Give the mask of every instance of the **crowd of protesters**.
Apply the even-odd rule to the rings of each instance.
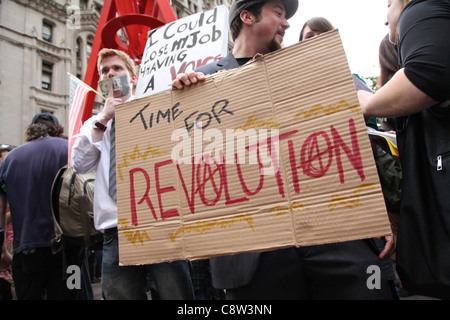
[[[445,31],[450,31],[450,0],[387,0],[387,23],[389,34],[380,45],[380,76],[377,90],[366,90],[358,77],[354,78],[360,105],[368,126],[374,118],[387,119],[398,141],[399,162],[394,165],[401,170],[401,183],[398,203],[390,214],[394,233],[384,239],[367,239],[255,253],[244,253],[198,261],[181,261],[135,266],[120,266],[118,245],[115,148],[115,107],[134,98],[132,91],[114,91],[112,85],[102,110],[85,122],[72,149],[72,166],[80,173],[96,170],[94,205],[94,224],[103,234],[101,253],[101,273],[89,271],[85,248],[71,248],[64,253],[53,254],[50,243],[55,234],[49,199],[52,182],[59,169],[67,165],[68,145],[57,117],[48,113],[36,113],[26,131],[26,143],[14,148],[2,144],[0,172],[0,221],[2,248],[0,271],[1,299],[93,299],[91,280],[101,278],[103,300],[148,298],[169,300],[220,299],[240,300],[255,299],[338,299],[397,300],[400,287],[411,293],[442,299],[450,299],[450,128],[448,124],[450,119],[450,42]],[[299,8],[298,0],[233,0],[229,13],[230,29],[234,45],[228,55],[217,61],[178,75],[172,84],[173,91],[205,81],[205,75],[240,67],[258,54],[265,54],[281,49],[284,33],[290,26],[288,21]],[[130,89],[136,84],[137,74],[133,60],[121,50],[102,49],[97,57],[100,80],[123,75]],[[335,28],[326,18],[316,17],[306,22],[299,34],[299,42]],[[78,291],[68,288],[62,264],[81,266],[82,285]],[[368,265],[379,265],[382,271],[381,287],[371,291],[366,285]],[[376,130],[383,129],[374,122]]]

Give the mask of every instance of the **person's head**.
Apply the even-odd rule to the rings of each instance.
[[[377,82],[377,87],[380,88],[386,84],[399,69],[398,57],[397,46],[391,42],[390,42],[388,33],[382,40],[379,47],[379,55],[380,71],[380,75]]]
[[[302,28],[300,33],[299,40],[300,41],[310,38],[311,38],[320,34],[335,29],[331,22],[326,19],[322,17],[314,17],[305,22],[305,23]]]
[[[14,148],[13,146],[6,144],[2,144],[0,147],[0,165],[1,163],[9,152]]]
[[[388,0],[388,5],[387,20],[385,24],[388,26],[389,30],[389,38],[392,43],[396,44],[398,41],[398,21],[401,13],[404,8],[411,0]]]
[[[125,53],[119,50],[111,49],[103,49],[98,53],[97,66],[100,77],[100,80],[102,80],[113,77],[126,75],[129,83],[130,89],[136,83],[137,79],[137,73],[135,67],[134,61]],[[131,90],[127,97],[132,95]]]
[[[285,30],[290,27],[287,20],[293,16],[297,10],[298,6],[298,0],[233,0],[230,10],[230,29],[232,37],[234,41],[241,35],[244,29],[245,34],[251,35],[252,39],[247,39],[243,42],[258,42],[257,46],[267,52],[257,52],[260,53],[266,53],[281,48],[281,44],[283,40]]]
[[[58,119],[53,114],[49,113],[37,113],[33,118],[31,124],[27,127],[26,132],[26,142],[32,141],[42,137],[47,137],[47,136],[63,138],[64,129],[59,123]]]

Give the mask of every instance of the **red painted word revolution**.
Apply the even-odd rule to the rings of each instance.
[[[190,213],[194,214],[199,206],[213,207],[219,203],[229,206],[250,201],[259,194],[264,187],[265,180],[274,179],[280,196],[285,199],[287,183],[279,170],[274,170],[272,175],[264,174],[263,165],[258,155],[258,163],[254,165],[255,170],[245,171],[239,161],[239,154],[235,153],[235,164],[231,166],[226,164],[223,154],[220,151],[218,156],[204,155],[188,164],[181,164],[171,159],[153,163],[151,169],[141,167],[133,168],[128,170],[129,184],[129,196],[132,225],[138,226],[138,209],[142,212],[148,212],[156,220],[160,219],[164,220],[174,217],[180,216],[179,208],[170,208],[163,202],[163,195],[168,197],[180,193],[186,200]],[[278,163],[278,148],[274,148],[275,142],[280,144],[288,153],[284,160],[286,173],[292,177],[292,186],[295,193],[301,193],[301,175],[311,178],[319,178],[325,176],[333,165],[337,168],[340,183],[344,185],[346,173],[344,169],[343,161],[348,161],[351,165],[351,170],[356,172],[362,182],[366,179],[354,120],[350,118],[345,132],[340,132],[331,124],[328,129],[311,133],[304,141],[299,141],[299,130],[293,130],[269,137],[264,141],[258,141],[256,148],[259,155],[262,151],[262,146],[268,149],[273,162]],[[163,167],[166,171],[169,166],[175,167],[170,172],[177,174],[178,183],[170,185],[161,173]],[[137,191],[138,182],[145,185],[145,191]],[[250,175],[254,185],[259,184],[254,188],[249,188]],[[349,137],[350,143],[346,145],[342,133],[345,137]],[[229,181],[239,181],[234,184],[231,190]]]

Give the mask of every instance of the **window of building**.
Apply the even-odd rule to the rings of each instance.
[[[91,35],[90,34],[87,38],[86,45],[86,58],[88,62],[90,57],[92,50],[93,43],[94,41],[94,37]]]
[[[77,58],[81,58],[81,39],[79,38],[77,38],[76,43],[76,56]]]
[[[97,3],[94,3],[95,7],[95,9],[100,16],[102,9],[102,5]]]
[[[52,42],[53,30],[53,24],[47,21],[45,21],[43,22],[42,33],[42,39],[49,42]]]
[[[47,62],[43,62],[42,67],[41,86],[42,89],[46,90],[51,91],[52,83],[52,74],[53,66],[52,64]]]
[[[55,113],[51,110],[41,108],[40,112],[43,113],[48,113],[53,114]]]
[[[80,9],[83,10],[87,10],[88,8],[88,0],[80,0],[79,5],[80,3]]]

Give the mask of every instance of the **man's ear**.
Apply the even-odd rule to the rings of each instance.
[[[136,75],[132,75],[131,78],[131,82],[134,86],[136,84],[137,80],[137,76]]]
[[[240,17],[241,19],[243,24],[250,25],[254,23],[255,18],[254,16],[251,12],[247,10],[243,10],[242,12],[241,10]]]

